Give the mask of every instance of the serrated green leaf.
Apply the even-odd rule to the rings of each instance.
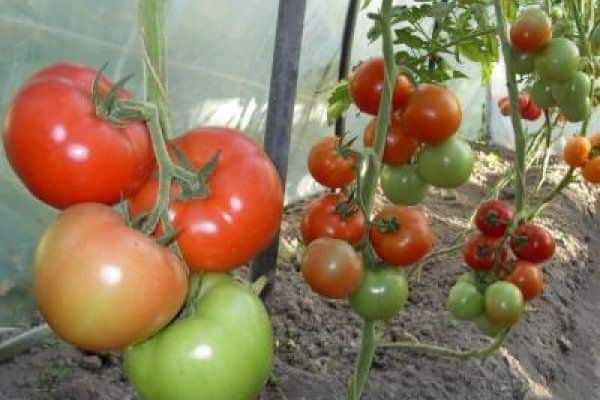
[[[344,114],[348,109],[352,103],[352,99],[350,94],[348,81],[344,80],[338,83],[333,89],[328,99],[327,116],[327,121],[329,125],[334,124],[336,120]]]
[[[416,49],[425,47],[426,43],[422,38],[415,34],[413,29],[408,27],[403,28],[397,29],[393,32],[395,32],[395,36],[394,43],[397,44],[403,44],[412,49]]]

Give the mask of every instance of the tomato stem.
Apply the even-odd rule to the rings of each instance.
[[[370,371],[376,347],[376,343],[375,334],[376,326],[375,322],[369,321],[365,321],[362,332],[361,345],[359,357],[358,356],[354,377],[350,385],[348,399],[351,400],[358,400],[361,398],[364,387],[368,379],[369,371]]]

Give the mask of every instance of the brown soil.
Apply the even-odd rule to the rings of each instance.
[[[582,184],[577,184],[543,212],[539,221],[552,229],[557,239],[558,249],[555,258],[543,267],[547,286],[543,295],[531,303],[534,309],[514,328],[504,346],[484,362],[477,360],[463,361],[413,353],[397,349],[378,350],[370,380],[364,398],[370,400],[421,399],[494,400],[525,399],[600,400],[600,343],[596,337],[600,325],[600,271],[596,262],[600,257],[600,203],[596,200],[597,194]],[[277,273],[275,288],[268,302],[272,315],[277,340],[276,383],[269,384],[261,396],[261,400],[343,400],[346,383],[352,370],[359,341],[360,323],[344,301],[326,301],[313,294],[303,282],[298,271],[297,231],[298,217],[305,201],[290,205],[287,209],[283,232],[285,246]],[[136,398],[123,376],[118,356],[85,354],[52,339],[0,366],[0,400],[132,400]],[[457,252],[427,261],[420,280],[412,283],[409,304],[399,316],[381,328],[384,340],[401,340],[408,331],[424,343],[439,343],[457,349],[484,346],[488,342],[470,324],[453,322],[444,308],[445,298],[451,285],[464,270],[460,256]],[[478,153],[477,170],[472,181],[456,192],[434,192],[424,204],[435,231],[438,249],[448,244],[466,225],[471,211],[507,164],[497,153],[487,151]],[[556,182],[565,171],[557,167],[549,173],[550,182]],[[511,197],[511,190],[505,190],[502,196]]]

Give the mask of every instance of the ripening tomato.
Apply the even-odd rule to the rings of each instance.
[[[344,240],[355,246],[360,243],[365,236],[366,232],[366,222],[363,214],[356,205],[348,203],[348,197],[343,194],[327,194],[310,203],[303,212],[301,219],[301,232],[302,240],[305,245],[309,244],[314,240],[321,237],[329,237]]]
[[[431,249],[433,241],[431,229],[426,215],[415,207],[386,206],[375,217],[369,235],[370,241],[377,255],[384,261],[394,266],[408,266],[416,262],[426,255]]]
[[[315,143],[310,151],[308,159],[308,169],[313,178],[322,185],[331,189],[342,188],[353,182],[356,176],[355,169],[355,159],[351,156],[346,156],[341,154],[339,140],[335,137],[324,137]]]
[[[552,21],[544,11],[539,8],[529,8],[522,11],[518,17],[511,26],[510,31],[511,44],[522,52],[536,52],[546,47],[552,38]]]
[[[419,146],[419,142],[407,133],[401,121],[400,114],[395,113],[392,118],[390,126],[387,133],[383,156],[382,160],[384,164],[396,166],[407,163],[411,158]],[[375,117],[368,124],[365,129],[363,139],[364,145],[369,147],[373,145],[377,121]]]
[[[596,184],[600,183],[600,157],[595,157],[587,162],[585,166],[582,170],[582,174],[585,180],[591,183]]]
[[[363,112],[373,115],[377,115],[379,111],[379,106],[384,84],[385,74],[385,64],[384,59],[380,57],[367,60],[358,66],[354,71],[349,80],[349,88],[352,99],[358,108]],[[398,74],[394,87],[392,101],[392,109],[396,110],[404,107],[408,99],[414,90],[414,85],[408,76],[404,74]]]
[[[531,223],[527,223],[519,226],[515,231],[510,241],[510,245],[514,253],[519,259],[535,263],[541,263],[546,261],[554,255],[555,249],[555,241],[551,233],[544,227]]]
[[[98,116],[92,97],[92,84],[98,71],[90,67],[74,64],[55,64],[40,71],[22,86],[9,106],[4,126],[4,145],[8,159],[13,169],[30,192],[37,198],[51,206],[62,209],[74,204],[85,202],[96,202],[112,205],[136,191],[150,175],[154,165],[154,160],[150,136],[144,124],[138,121],[118,126]],[[100,94],[105,95],[111,84],[103,75],[99,83]],[[122,89],[117,96],[123,100],[132,96]]]
[[[364,277],[360,286],[350,297],[351,306],[356,313],[364,319],[368,321],[387,320],[392,318],[398,314],[408,299],[409,291],[408,281],[404,273],[388,267],[384,267],[372,270],[366,270]]]
[[[475,234],[467,241],[463,248],[463,256],[466,264],[475,270],[489,270],[493,268],[496,262],[498,249],[500,242],[500,238],[487,236],[480,234]],[[500,251],[500,263],[505,263],[508,258],[508,251],[504,246]]]
[[[519,320],[524,310],[524,301],[523,296],[519,288],[512,283],[504,281],[498,281],[488,286],[484,294],[485,304],[485,311],[490,321],[494,324],[506,327],[513,324]]]
[[[587,138],[579,136],[574,136],[569,138],[563,151],[563,159],[567,165],[574,168],[586,166],[585,165],[588,161],[590,151],[592,146],[590,140]]]
[[[302,273],[306,282],[315,292],[324,297],[334,299],[347,297],[359,287],[362,281],[364,272],[363,265],[361,257],[350,244],[340,239],[328,238],[319,238],[310,243],[306,250],[302,264]]]
[[[500,112],[503,116],[510,116],[511,114],[511,108],[510,101],[509,97],[506,96],[499,99],[498,103],[498,107]]]
[[[549,81],[566,81],[572,79],[578,70],[580,57],[578,48],[575,43],[565,38],[556,38],[551,40],[546,48],[536,55],[535,62],[535,69],[542,79]]]
[[[438,144],[448,140],[451,136],[455,134],[459,128],[462,120],[462,110],[458,100],[451,91],[439,85],[431,84],[423,84],[412,94],[406,107],[402,115],[402,119],[406,132],[420,142],[431,144]]]
[[[33,275],[35,295],[40,311],[52,329],[64,340],[78,347],[91,351],[103,351],[120,349],[142,340],[156,332],[175,317],[184,302],[187,290],[187,274],[184,266],[172,252],[141,233],[126,226],[121,216],[108,206],[95,203],[83,203],[68,208],[49,226],[39,242],[35,255]]]
[[[507,280],[517,286],[520,290],[525,300],[530,300],[538,296],[542,293],[544,285],[543,273],[537,265],[526,261],[517,261],[513,272],[508,276]]]
[[[514,217],[515,211],[511,204],[501,200],[492,199],[481,203],[474,218],[475,224],[480,231],[487,236],[498,237],[503,236],[508,226]]]
[[[249,261],[268,245],[279,229],[283,207],[283,193],[281,180],[276,169],[264,151],[242,132],[234,129],[210,127],[192,129],[171,142],[187,159],[195,169],[200,169],[220,151],[216,168],[208,180],[209,196],[202,198],[198,197],[188,200],[178,199],[182,188],[174,183],[170,200],[169,217],[177,233],[177,241],[186,262],[192,270],[218,272],[231,270]],[[136,195],[130,198],[130,208],[133,216],[150,211],[155,204],[158,182],[156,176],[147,182]]]
[[[465,280],[459,280],[450,290],[447,301],[447,308],[455,319],[460,320],[473,320],[484,312],[484,298],[475,285]]]

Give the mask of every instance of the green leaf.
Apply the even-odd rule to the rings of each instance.
[[[421,48],[426,47],[426,42],[422,38],[415,34],[413,29],[408,27],[403,27],[405,28],[396,29],[395,34],[396,36],[394,42],[396,44],[403,44],[412,49]]]
[[[370,4],[372,0],[364,0],[362,7],[362,9],[366,9]]]
[[[337,119],[343,115],[344,115],[352,103],[352,99],[350,94],[348,80],[343,80],[338,83],[333,89],[328,99],[327,116],[327,121],[329,125],[334,124]]]

